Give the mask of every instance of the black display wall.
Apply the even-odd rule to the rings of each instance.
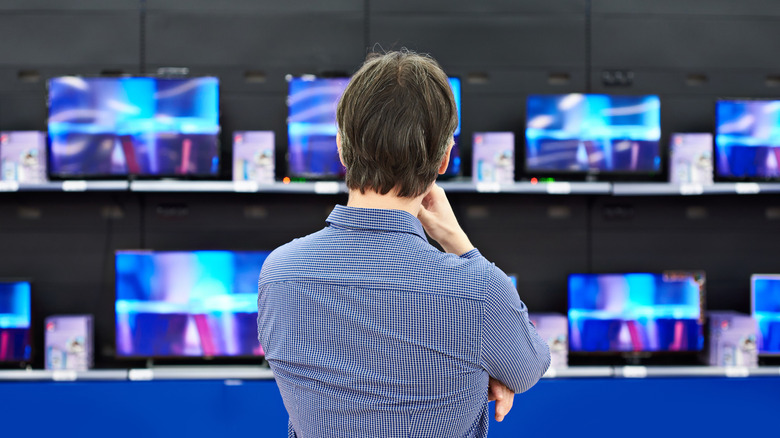
[[[522,139],[525,96],[531,93],[594,92],[661,95],[663,133],[712,131],[716,97],[780,97],[780,60],[774,52],[780,34],[780,3],[775,0],[525,0],[446,1],[374,0],[261,0],[73,0],[0,0],[0,130],[46,129],[46,78],[67,74],[93,75],[155,73],[159,67],[188,67],[192,75],[213,74],[221,79],[221,106],[225,163],[229,161],[230,134],[236,130],[271,130],[276,131],[279,177],[284,175],[286,74],[349,74],[357,68],[368,50],[408,48],[433,54],[449,74],[463,78],[462,151],[469,174],[471,132],[513,131]],[[780,199],[777,195],[668,197],[569,196],[455,193],[450,196],[473,242],[505,271],[518,274],[520,294],[533,311],[566,311],[565,278],[569,272],[686,269],[707,269],[709,308],[749,311],[749,273],[780,271],[774,249],[780,247]],[[345,201],[343,195],[197,193],[18,193],[0,193],[0,277],[32,277],[35,283],[37,345],[41,346],[43,318],[52,314],[85,313],[96,315],[98,365],[112,366],[113,344],[113,250],[124,248],[183,249],[268,249],[320,228],[332,204]],[[36,364],[42,366],[42,350],[38,348]]]

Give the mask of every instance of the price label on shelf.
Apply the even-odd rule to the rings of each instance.
[[[54,370],[51,378],[55,381],[77,381],[77,372],[74,370]]]
[[[15,192],[19,190],[19,183],[16,181],[0,181],[0,192]]]
[[[624,366],[623,369],[623,377],[628,378],[645,378],[647,375],[647,370],[645,366]]]
[[[314,185],[314,189],[315,193],[320,194],[335,194],[339,193],[339,182],[316,182]]]
[[[756,194],[760,193],[760,186],[756,183],[735,183],[735,190],[737,194]]]
[[[704,190],[701,184],[690,183],[686,183],[679,186],[680,194],[683,195],[698,195],[702,194]]]
[[[69,192],[81,192],[86,191],[88,186],[87,181],[81,180],[75,180],[71,181],[64,181],[62,184],[62,190]]]
[[[253,193],[259,191],[259,184],[255,181],[234,181],[234,192]]]
[[[486,193],[497,193],[501,191],[501,185],[496,182],[477,182],[476,185],[476,191]]]
[[[741,378],[748,377],[750,373],[747,367],[739,366],[730,366],[725,368],[725,373],[727,377],[737,378]]]
[[[571,193],[571,183],[567,182],[550,182],[546,184],[546,190],[548,194],[557,194],[566,195]]]
[[[555,378],[557,375],[557,370],[554,368],[550,367],[544,374],[542,377],[545,378]]]
[[[148,381],[153,380],[154,376],[153,370],[149,369],[130,369],[128,375],[128,379],[132,381]]]

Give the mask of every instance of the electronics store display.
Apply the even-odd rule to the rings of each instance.
[[[660,140],[661,136],[660,115],[661,108],[659,96],[638,96],[584,94],[569,94],[565,95],[531,95],[527,98],[525,164],[527,174],[536,176],[613,175],[655,175],[661,171]]]
[[[30,184],[43,183],[47,181],[46,160],[46,133],[38,131],[5,131],[0,133],[0,181],[13,181],[23,184]]]
[[[340,98],[349,83],[349,78],[324,78],[309,75],[298,77],[288,76],[288,118],[287,122],[288,144],[288,176],[295,179],[314,180],[333,180],[343,178],[345,170],[339,159],[336,141],[337,128],[336,119],[336,109]],[[459,175],[461,170],[460,152],[457,145],[460,128],[460,122],[455,133],[455,144],[445,176]],[[450,77],[449,82],[455,98],[460,121],[460,79]]]
[[[60,77],[49,80],[49,175],[56,179],[130,177],[205,177],[218,175],[219,167],[219,118],[218,79],[214,77],[179,79],[140,77],[100,78]]]
[[[0,366],[12,366],[29,362],[32,356],[31,333],[31,320],[32,316],[31,305],[31,283],[27,281],[0,280]]]
[[[713,183],[713,160],[712,156],[713,142],[713,136],[709,133],[675,133],[671,135],[669,146],[670,158],[669,178],[671,183],[678,184],[692,184],[709,185]]]
[[[716,132],[715,139],[716,161],[716,178],[724,180],[780,180],[780,100],[719,100],[716,104]]]
[[[515,138],[513,132],[478,132],[473,134],[472,147],[472,178],[475,183],[493,183],[512,184],[515,179],[514,165],[515,161]]]
[[[601,353],[679,352],[697,352],[703,349],[703,303],[705,287],[704,274],[699,272],[669,272],[660,273],[582,274],[570,274],[568,281],[568,292],[569,342],[570,352]]]
[[[93,362],[94,337],[93,332],[93,319],[91,315],[56,315],[45,318],[45,369],[50,370],[64,370],[85,371],[92,368]]]
[[[753,274],[751,278],[751,299],[752,315],[758,325],[758,351],[760,355],[767,355],[780,356],[780,274]]]
[[[118,251],[115,256],[116,276],[116,355],[122,357],[150,358],[203,357],[236,357],[259,356],[263,354],[257,338],[257,280],[268,251]]]
[[[269,184],[273,183],[275,179],[275,137],[273,131],[238,131],[233,133],[233,181],[253,181],[258,183]]]

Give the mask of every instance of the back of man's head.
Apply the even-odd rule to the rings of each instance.
[[[458,123],[457,109],[447,76],[432,58],[405,50],[381,54],[372,54],[351,80],[338,105],[337,119],[341,141],[341,153],[346,169],[346,184],[350,190],[372,190],[385,195],[395,189],[397,196],[413,198],[423,194],[435,180],[444,155],[451,142]]]

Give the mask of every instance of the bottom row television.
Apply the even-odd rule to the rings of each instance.
[[[263,356],[263,351],[257,340],[256,319],[257,282],[261,268],[269,252],[261,251],[169,251],[123,250],[116,253],[115,336],[117,357],[134,359],[215,358],[235,358]],[[572,357],[585,357],[608,363],[610,358],[642,358],[659,356],[668,358],[671,363],[686,356],[694,357],[705,349],[705,276],[703,272],[670,271],[661,273],[573,274],[568,277],[568,316],[555,326],[559,333],[547,339],[554,350],[568,351]],[[31,358],[31,315],[32,289],[29,280],[0,280],[0,365],[29,363]],[[752,332],[740,342],[764,355],[780,356],[780,274],[754,274],[751,279]],[[68,341],[67,334],[58,333],[61,345],[78,347],[83,352],[83,335]],[[47,336],[57,328],[67,327],[47,322]],[[531,315],[541,334],[546,323]]]

